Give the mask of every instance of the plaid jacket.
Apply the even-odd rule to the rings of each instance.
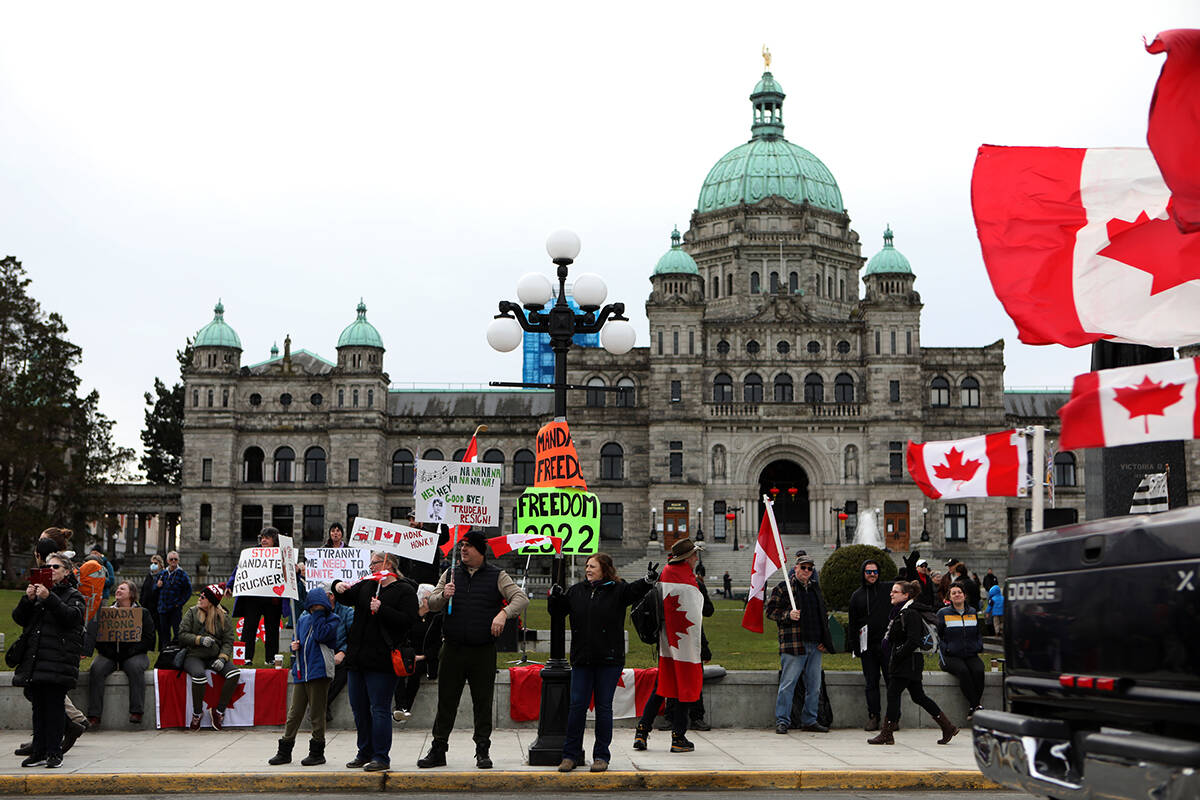
[[[799,655],[806,653],[803,646],[805,622],[816,622],[819,626],[820,636],[819,640],[829,654],[834,652],[828,621],[828,615],[822,592],[814,582],[810,582],[807,591],[794,575],[790,575],[793,592],[797,599],[797,606],[803,611],[806,605],[812,607],[814,599],[818,611],[817,620],[791,620],[789,614],[791,607],[784,582],[780,581],[774,588],[764,608],[765,616],[778,624],[779,654]],[[808,604],[803,601],[806,595],[809,600]]]
[[[163,614],[175,609],[181,609],[186,603],[191,595],[192,589],[189,577],[181,567],[174,570],[164,570],[159,573],[163,584],[158,595],[158,612]]]

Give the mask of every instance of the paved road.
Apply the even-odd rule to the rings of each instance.
[[[954,800],[959,797],[972,796],[1013,800],[1033,800],[1033,796],[1014,792],[995,792],[982,790],[974,792],[955,791],[949,792],[920,790],[909,792],[839,792],[805,791],[793,794],[800,800]],[[249,797],[255,800],[297,800],[298,795],[310,800],[345,800],[349,798],[380,798],[380,794],[291,794],[222,795],[218,794],[172,795],[172,800],[243,800]],[[654,800],[723,800],[734,795],[740,800],[777,800],[782,795],[778,790],[768,791],[724,792],[654,792]],[[564,793],[529,793],[511,794],[471,793],[470,797],[482,800],[554,800]],[[647,792],[604,792],[604,800],[645,800]],[[463,800],[466,794],[422,794],[423,800]],[[161,796],[122,795],[129,800],[162,800]],[[42,796],[47,800],[77,800],[77,796]]]

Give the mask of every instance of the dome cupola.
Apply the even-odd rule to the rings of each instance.
[[[862,274],[864,278],[870,275],[882,274],[895,275],[913,275],[910,263],[904,255],[894,248],[893,242],[894,236],[888,224],[883,235],[884,243],[883,249],[870,258],[865,269]]]
[[[219,300],[214,309],[214,319],[198,331],[193,342],[193,347],[223,347],[241,350],[242,346],[238,335],[224,319],[224,310],[223,303]]]
[[[673,231],[671,237],[671,247],[658,261],[654,269],[654,275],[671,274],[682,274],[699,275],[698,267],[694,259],[682,249],[680,232],[677,227]]]
[[[382,340],[376,328],[367,321],[366,314],[367,308],[361,299],[357,309],[357,318],[342,331],[337,344],[337,348],[348,347],[371,347],[383,349]]]
[[[357,309],[356,319],[342,331],[337,343],[338,359],[338,367],[345,373],[382,373],[382,356],[384,349],[382,340],[376,328],[367,321],[365,303],[360,299]]]

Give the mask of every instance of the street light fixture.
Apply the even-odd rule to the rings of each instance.
[[[848,514],[844,513],[844,507],[831,507],[831,513],[835,515],[834,521],[835,529],[835,550],[841,548],[841,527],[843,522],[848,518]]]
[[[652,515],[652,521],[650,535],[650,541],[658,541],[656,521],[657,509],[652,507],[651,511]]]
[[[735,551],[739,550],[737,516],[743,509],[743,507],[727,507],[726,520],[733,522],[733,540],[732,549]]]
[[[921,542],[929,542],[930,540],[929,534],[927,528],[926,519],[928,512],[928,508],[924,507],[921,509],[922,517],[922,531],[920,539]]]
[[[573,293],[582,313],[577,313],[567,304],[566,287],[569,267],[578,255],[581,247],[579,237],[571,231],[561,230],[549,235],[545,249],[557,268],[558,291],[556,303],[547,311],[542,311],[553,295],[553,287],[549,279],[538,273],[527,273],[518,281],[517,292],[520,303],[500,300],[497,314],[487,329],[487,339],[492,348],[506,353],[520,346],[523,332],[549,335],[554,358],[554,382],[550,384],[491,382],[491,385],[554,389],[554,419],[566,421],[566,390],[592,388],[567,384],[566,356],[574,335],[599,333],[603,347],[615,355],[622,355],[633,347],[636,337],[633,327],[624,316],[624,303],[613,303],[600,307],[607,295],[607,288],[599,276],[589,273],[577,276]],[[542,685],[538,737],[529,750],[529,765],[550,766],[559,763],[565,741],[567,712],[569,705],[570,668],[566,657],[564,616],[551,616],[550,659],[541,671]],[[559,554],[552,559],[552,584],[566,588],[566,560]]]

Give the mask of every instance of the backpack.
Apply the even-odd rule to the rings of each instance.
[[[662,623],[661,597],[657,583],[653,588],[642,597],[631,609],[630,616],[633,626],[640,640],[647,644],[658,645]]]
[[[833,716],[831,704],[825,678],[825,671],[822,669],[820,686],[818,698],[817,723],[826,727],[833,727]],[[802,727],[802,715],[806,692],[804,681],[801,679],[796,682],[790,714],[790,728],[796,729]]]
[[[917,649],[924,654],[939,652],[939,639],[935,625],[931,623],[921,615],[921,622],[923,627],[921,643]]]

